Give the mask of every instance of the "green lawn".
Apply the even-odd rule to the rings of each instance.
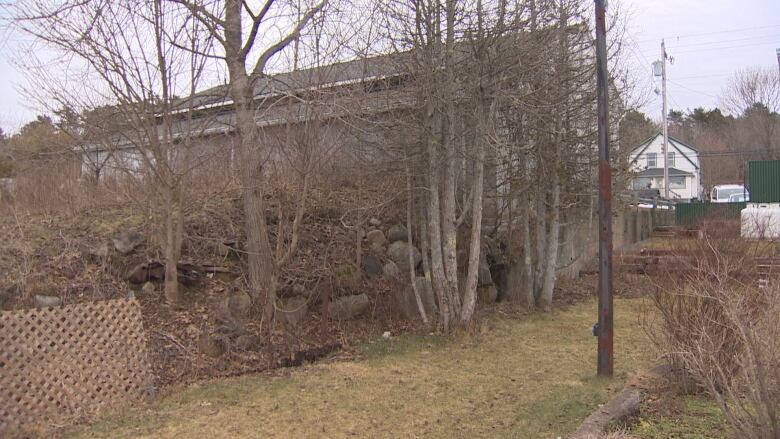
[[[573,431],[590,412],[610,397],[635,370],[653,365],[656,359],[639,322],[643,301],[618,299],[615,306],[615,380],[596,379],[595,375],[596,340],[589,331],[596,318],[596,302],[583,303],[548,315],[535,315],[519,319],[491,318],[478,336],[462,335],[445,338],[434,336],[403,336],[387,342],[379,340],[364,346],[361,360],[316,365],[298,369],[283,377],[259,375],[230,379],[177,391],[154,404],[107,416],[93,425],[69,432],[70,437],[83,438],[103,437],[196,438],[253,438],[356,437],[389,438],[421,437],[430,438],[545,438],[563,436]]]
[[[668,438],[691,439],[725,439],[733,437],[723,415],[715,402],[703,396],[688,396],[682,398],[680,412],[673,417],[650,416],[642,418],[632,429],[632,434],[642,438],[664,439]]]

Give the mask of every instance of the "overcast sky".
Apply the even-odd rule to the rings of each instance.
[[[684,110],[699,107],[711,108],[719,105],[719,96],[728,79],[737,70],[756,65],[778,68],[775,49],[780,47],[780,0],[742,0],[738,1],[714,0],[623,0],[624,5],[629,11],[629,56],[639,83],[640,89],[648,91],[649,100],[641,108],[656,120],[661,118],[661,99],[652,92],[656,87],[660,89],[660,81],[652,77],[650,63],[661,58],[660,39],[665,38],[668,54],[674,58],[674,63],[667,66],[669,103],[671,109]]]
[[[686,110],[701,106],[711,108],[718,105],[720,92],[730,76],[739,69],[757,65],[777,67],[775,49],[780,47],[780,0],[620,0],[628,15],[628,58],[638,83],[638,94],[647,97],[641,109],[654,119],[660,118],[661,108],[660,100],[652,91],[660,86],[660,82],[652,77],[650,64],[660,57],[660,39],[665,38],[669,55],[674,57],[674,65],[668,65],[670,109]],[[19,56],[20,47],[24,47],[18,36],[10,34],[7,30],[0,30],[0,126],[7,132],[12,132],[39,113],[39,109],[30,106],[18,89],[24,85],[25,77],[13,67],[12,56]]]

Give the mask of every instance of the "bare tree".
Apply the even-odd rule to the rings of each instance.
[[[741,116],[743,120],[741,124],[747,129],[742,132],[743,137],[755,138],[754,142],[762,147],[765,152],[765,158],[780,158],[780,143],[777,139],[777,134],[780,129],[780,72],[774,67],[753,67],[738,71],[730,80],[724,91],[721,99],[726,110],[737,116]]]
[[[267,67],[270,60],[296,39],[309,21],[323,10],[329,0],[312,4],[299,16],[290,13],[284,2],[266,0],[257,4],[240,0],[211,1],[187,0],[174,0],[189,11],[195,19],[208,28],[221,49],[221,53],[216,58],[223,62],[228,72],[228,88],[235,112],[235,133],[239,147],[240,173],[242,184],[250,294],[254,300],[261,300],[264,305],[264,320],[269,323],[273,316],[277,284],[277,268],[269,238],[269,232],[265,216],[263,165],[270,151],[262,145],[255,119],[258,103],[255,98],[255,88],[259,81],[267,77]]]
[[[183,224],[184,180],[194,164],[191,156],[194,140],[198,134],[192,114],[194,92],[203,75],[207,55],[211,50],[211,36],[204,28],[161,0],[141,0],[130,2],[113,2],[94,0],[54,3],[32,0],[14,4],[15,23],[19,29],[37,39],[82,67],[74,70],[82,84],[81,88],[60,86],[75,78],[60,78],[46,70],[35,70],[38,89],[49,99],[82,110],[82,114],[94,113],[108,105],[112,108],[112,116],[119,121],[108,129],[97,125],[85,127],[83,141],[93,142],[84,152],[104,151],[111,159],[97,156],[94,161],[96,174],[111,160],[114,165],[135,178],[148,174],[164,217],[165,297],[172,304],[179,300],[177,267],[182,245]],[[191,97],[183,99],[176,98],[177,92]]]

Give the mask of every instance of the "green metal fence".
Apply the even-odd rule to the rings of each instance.
[[[675,221],[677,225],[696,225],[703,220],[718,220],[739,219],[741,211],[746,207],[746,202],[720,203],[683,203],[675,205]]]
[[[748,187],[750,194],[750,199],[752,202],[765,203],[776,203],[780,202],[780,160],[765,160],[763,161],[752,161],[748,162]]]

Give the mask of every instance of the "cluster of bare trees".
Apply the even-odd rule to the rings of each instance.
[[[188,181],[193,170],[210,159],[198,140],[215,126],[202,114],[200,90],[224,73],[224,101],[232,110],[230,124],[243,203],[247,281],[251,297],[262,306],[265,323],[273,319],[280,270],[295,254],[313,172],[334,154],[335,144],[326,141],[335,114],[347,110],[328,108],[329,95],[314,79],[305,87],[275,95],[273,102],[258,99],[258,89],[269,77],[269,64],[280,55],[292,53],[292,70],[304,59],[320,69],[326,60],[377,50],[393,61],[413,97],[399,117],[406,133],[402,147],[391,150],[400,155],[409,180],[410,214],[417,218],[416,236],[422,248],[424,269],[436,295],[443,329],[469,324],[474,315],[480,266],[485,257],[483,234],[498,236],[507,246],[515,273],[510,296],[547,311],[552,306],[562,228],[587,202],[593,181],[595,157],[595,72],[588,2],[580,0],[517,0],[513,1],[401,0],[354,5],[377,12],[364,29],[350,33],[328,21],[344,20],[343,8],[327,0],[288,2],[281,1],[137,0],[130,2],[91,0],[56,2],[29,0],[14,4],[17,27],[72,60],[84,80],[74,86],[73,77],[36,68],[35,87],[52,100],[102,123],[81,125],[72,135],[86,152],[132,150],[147,183],[152,185],[164,223],[166,275],[165,296],[171,303],[179,300],[176,264],[180,257]],[[275,249],[266,217],[268,177],[271,172],[293,172],[298,190],[292,222],[280,213]],[[271,108],[288,118],[279,140],[273,142],[258,120]],[[84,154],[93,160],[96,180],[105,164],[105,156]],[[352,122],[375,123],[375,119],[354,116]],[[338,43],[328,57],[322,52]]]
[[[508,244],[510,256],[516,261],[509,296],[523,301],[531,308],[550,309],[556,277],[562,223],[573,219],[587,196],[581,197],[593,185],[595,144],[595,100],[594,55],[588,17],[588,4],[578,1],[521,1],[475,2],[398,0],[383,6],[391,46],[408,55],[402,59],[416,91],[415,139],[407,145],[406,157],[422,191],[417,195],[425,276],[431,279],[440,309],[442,326],[468,325],[474,314],[480,257],[484,258],[483,234],[493,235]],[[468,255],[460,265],[458,254]]]
[[[194,168],[191,153],[198,128],[192,123],[193,99],[204,75],[207,57],[212,51],[213,37],[204,26],[187,18],[168,2],[156,1],[124,2],[91,1],[83,2],[54,2],[35,1],[15,4],[15,15],[19,28],[70,59],[79,67],[83,82],[75,85],[73,76],[63,76],[45,69],[36,69],[33,76],[36,88],[44,93],[48,99],[81,113],[84,124],[76,125],[69,133],[88,157],[97,177],[111,155],[122,171],[133,174],[141,169],[157,202],[153,203],[162,217],[166,267],[165,296],[168,301],[175,302],[179,299],[177,268],[182,246],[184,189],[187,174]],[[120,151],[127,152],[120,160]],[[177,99],[177,93],[187,97]]]

